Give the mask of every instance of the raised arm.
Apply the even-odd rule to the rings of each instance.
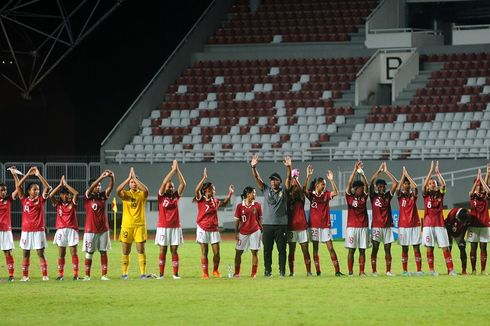
[[[208,169],[204,168],[203,175],[200,181],[196,187],[195,190],[195,200],[198,201],[201,199],[201,189],[207,178],[207,170]]]
[[[406,169],[405,170],[405,176],[409,181],[411,185],[414,190],[415,196],[418,196],[418,187],[417,183],[413,180]]]
[[[264,183],[259,174],[257,170],[258,158],[258,154],[254,154],[251,161],[252,173],[259,189],[262,190],[264,189]]]
[[[116,189],[118,197],[120,197],[122,200],[124,197],[124,189],[128,184],[130,181],[132,177],[132,173],[130,172],[128,176]]]
[[[63,176],[58,185],[50,192],[48,196],[54,208],[55,207],[57,206],[59,202],[58,201],[55,197],[55,196],[60,190],[63,186],[63,180],[64,176]]]
[[[478,171],[477,176],[476,178],[469,193],[469,197],[471,198],[475,193],[476,195],[476,189],[478,185],[481,181],[481,172],[479,168]]]
[[[384,164],[384,171],[387,176],[388,176],[392,183],[392,185],[390,189],[390,193],[393,194],[394,194],[395,190],[397,187],[399,182],[398,181],[390,171],[388,170],[386,162]]]
[[[171,170],[169,171],[163,179],[163,180],[159,189],[159,195],[161,195],[164,193],[166,184],[171,180],[173,176],[176,172],[177,167],[177,162],[175,159],[172,164]]]
[[[233,186],[232,183],[229,187],[229,192],[227,196],[223,201],[222,199],[222,204],[223,206],[227,206],[228,205],[235,190],[234,184]]]
[[[361,178],[363,179],[364,185],[364,194],[367,195],[368,195],[368,185],[367,176],[366,178],[365,174],[363,170],[361,170]]]
[[[404,165],[402,169],[402,174],[400,178],[400,180],[396,188],[397,197],[398,196],[400,196],[401,192],[401,188],[403,184],[404,180],[406,177],[406,169]]]
[[[359,167],[359,165],[360,161],[359,161],[355,163],[354,168],[348,180],[347,185],[345,192],[349,195],[352,188],[353,183],[355,175]]]
[[[332,187],[331,198],[333,198],[337,196],[339,192],[338,193],[338,188],[336,184],[334,179],[334,175],[332,171],[330,170],[328,170],[326,175]]]
[[[487,194],[490,194],[490,188],[486,182],[484,181],[480,170],[478,170],[479,176],[480,181],[484,190]]]
[[[22,187],[29,177],[30,176],[34,175],[34,169],[32,166],[25,175],[20,179],[18,183],[16,183],[16,187],[17,195],[20,197],[18,198],[22,198],[24,197],[24,193]]]
[[[186,182],[183,175],[182,174],[178,165],[177,163],[176,173],[179,180],[179,184],[177,192],[180,197],[184,192],[186,186]]]
[[[303,187],[303,191],[306,193],[308,190],[314,170],[312,165],[308,165],[306,171],[306,175],[305,182]]]
[[[109,170],[104,171],[107,173],[104,177],[108,177],[109,178],[108,185],[104,192],[105,192],[106,199],[107,198],[109,198],[113,188],[115,179],[113,171]]]
[[[490,172],[490,163],[488,163],[487,166],[485,178],[484,180],[486,185],[488,185]]]
[[[432,175],[434,168],[434,163],[432,160],[431,163],[429,171],[424,181],[422,188],[423,194],[425,194],[429,191],[427,189],[428,183]]]
[[[286,167],[286,175],[285,186],[288,191],[291,187],[291,163],[291,159],[288,155],[284,158],[284,162],[283,162]]]
[[[43,185],[43,188],[42,195],[44,198],[48,198],[48,194],[52,188],[47,181],[41,174],[37,167],[35,167],[34,170],[35,175],[36,175]]]
[[[16,168],[15,166],[11,166],[10,169],[10,171],[14,180],[15,184],[15,189],[11,196],[13,200],[14,199],[16,198],[18,193],[17,186],[19,182],[18,174],[13,171],[17,169]]]
[[[149,193],[149,191],[146,185],[134,175],[134,181],[136,182],[138,189],[142,191],[145,199],[148,197]]]
[[[370,197],[375,196],[375,182],[378,177],[383,171],[384,167],[384,163],[381,163],[381,165],[379,167],[372,176],[369,183],[369,187]]]
[[[439,161],[436,161],[436,165],[435,170],[436,175],[440,184],[440,189],[443,193],[444,192],[446,188],[446,184],[444,179],[441,173],[440,174],[439,165]]]
[[[63,185],[69,190],[73,197],[72,201],[73,201],[74,204],[77,204],[77,200],[79,193],[77,190],[68,184],[63,175],[62,179]]]

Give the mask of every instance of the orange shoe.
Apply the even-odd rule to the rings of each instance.
[[[217,278],[221,278],[221,275],[219,271],[213,271],[213,276]]]
[[[203,274],[201,277],[201,279],[209,279],[209,275],[207,274]]]

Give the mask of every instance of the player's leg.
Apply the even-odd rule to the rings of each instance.
[[[136,242],[136,247],[138,255],[138,261],[140,273],[140,278],[147,278],[146,271],[146,256],[145,245],[146,241],[141,241],[143,242]]]
[[[218,278],[222,277],[221,276],[220,271],[219,273],[220,255],[220,243],[218,242],[212,244],[213,256],[213,275]]]
[[[80,278],[78,277],[79,271],[79,260],[77,250],[77,245],[73,245],[75,246],[70,246],[70,252],[72,260],[73,274],[73,280],[77,280]]]
[[[348,265],[348,272],[351,277],[353,274],[353,270],[354,256],[356,249],[357,248],[348,248],[348,255],[347,259]]]
[[[486,271],[487,253],[487,243],[485,242],[480,242],[480,246],[481,264],[481,273],[484,275],[486,275]]]
[[[460,237],[462,238],[458,239],[458,247],[460,252],[460,256],[462,267],[462,275],[467,275],[467,261],[466,244],[462,236]]]
[[[164,277],[164,273],[165,267],[167,250],[168,246],[162,246],[162,245],[158,247],[160,248],[159,255],[159,278],[163,278]]]
[[[470,261],[472,269],[472,274],[476,274],[476,259],[478,244],[478,242],[470,242]]]
[[[380,242],[373,239],[372,242],[371,262],[373,276],[378,276],[377,269],[377,255],[379,248]]]
[[[257,270],[258,266],[258,250],[251,250],[252,256],[252,268],[251,277],[254,278],[256,277]]]
[[[446,264],[448,272],[448,274],[452,275],[456,273],[454,273],[454,269],[453,262],[451,252],[449,249],[449,247],[443,247],[442,249]]]
[[[28,281],[29,279],[29,275],[30,257],[30,250],[28,250],[24,249],[23,251],[22,270],[23,275],[22,280],[23,281]]]
[[[178,279],[180,278],[179,273],[179,260],[178,249],[178,245],[171,245],[170,248],[171,253],[172,257],[173,276],[174,279]]]
[[[129,266],[130,262],[130,258],[132,243],[122,242],[121,241],[122,253],[122,279],[127,279],[128,277]]]
[[[289,276],[294,276],[294,260],[295,256],[296,242],[288,242],[288,262],[289,272],[290,272]]]
[[[42,249],[37,249],[37,254],[39,258],[40,262],[41,271],[42,275],[42,280],[45,281],[49,280],[48,275],[48,268],[47,261],[45,257],[45,248],[40,248]]]
[[[241,261],[241,257],[243,253],[243,250],[236,249],[235,254],[234,265],[235,263],[234,277],[239,277],[240,275]]]
[[[60,246],[58,246],[58,278],[57,276],[56,280],[64,280],[64,269],[66,253],[66,247]]]
[[[386,270],[386,274],[387,276],[391,276],[393,275],[391,271],[392,260],[391,249],[391,242],[389,243],[385,243],[384,246],[385,254]]]
[[[308,241],[300,243],[300,246],[302,250],[305,266],[307,272],[307,276],[311,276],[311,257],[309,251],[308,245]]]
[[[345,275],[340,272],[340,268],[336,252],[333,246],[333,241],[331,240],[329,240],[325,242],[330,255],[332,263],[334,267],[335,272],[335,276],[342,276]]]
[[[423,274],[422,269],[422,261],[420,249],[420,245],[413,245],[414,254],[416,265],[417,271],[417,275],[421,275]]]
[[[366,276],[364,269],[365,269],[365,249],[363,248],[359,248],[359,275],[362,277]]]
[[[402,260],[401,258],[402,263],[403,275],[405,276],[409,276],[408,267],[408,258],[409,246],[405,245],[402,245]]]
[[[208,244],[206,243],[198,243],[200,244],[201,254],[201,265],[202,271],[203,273],[201,278],[206,279],[210,278],[209,277],[208,266]]]
[[[264,247],[263,256],[264,254],[264,276],[269,277],[272,275],[272,253],[274,242],[274,236],[273,227],[268,225],[264,225],[263,228],[262,239]]]
[[[449,247],[452,242],[449,241],[449,238],[447,230],[443,227],[437,227],[435,230],[436,237],[438,245],[442,248],[443,254],[444,256],[447,269],[449,275],[453,276],[457,275],[454,271],[453,261],[451,253]]]
[[[317,276],[319,276],[321,275],[321,271],[319,253],[319,241],[312,240],[313,247],[313,251],[314,263],[316,271]]]
[[[8,281],[12,282],[14,279],[14,258],[12,254],[12,250],[4,250],[5,258],[9,276]]]
[[[434,247],[428,246],[426,248],[426,252],[427,260],[429,268],[429,273],[432,275],[439,275],[435,272],[434,267]]]
[[[108,257],[107,252],[106,250],[102,251],[103,250],[99,251],[101,260],[101,280],[106,281],[110,279],[107,277],[108,269]]]

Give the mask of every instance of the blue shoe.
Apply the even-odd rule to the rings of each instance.
[[[127,274],[123,274],[121,277],[122,280],[128,280],[129,278]]]

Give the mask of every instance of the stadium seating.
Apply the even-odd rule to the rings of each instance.
[[[216,30],[215,34],[209,39],[208,44],[268,43],[287,42],[343,42],[351,40],[349,34],[357,32],[357,26],[364,24],[364,20],[378,4],[377,0],[360,1],[356,0],[332,0],[328,1],[312,0],[297,1],[293,0],[265,0],[255,12],[251,12],[247,1],[238,1],[232,8],[230,15],[231,19],[224,23],[223,27]]]
[[[432,73],[426,87],[417,89],[410,105],[396,106],[373,106],[364,124],[357,124],[350,140],[339,144],[339,148],[347,148],[337,151],[336,159],[361,158],[382,158],[390,155],[395,158],[419,158],[424,156],[439,157],[476,157],[481,156],[477,146],[490,146],[490,53],[460,53],[448,55],[433,55],[422,57],[422,61],[444,63],[443,68]],[[390,153],[388,147],[399,147]],[[403,150],[407,147],[416,147],[412,150]],[[360,151],[359,149],[368,146],[367,150]]]

